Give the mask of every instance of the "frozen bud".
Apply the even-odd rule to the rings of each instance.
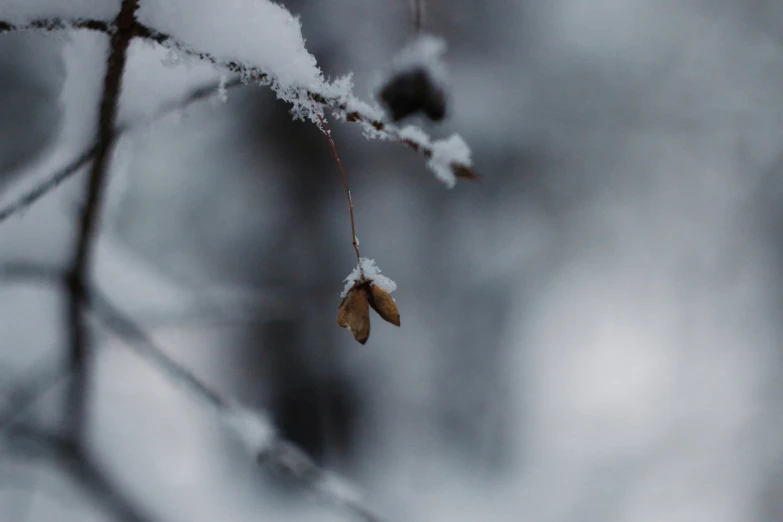
[[[370,286],[369,295],[369,304],[384,320],[399,327],[400,325],[400,315],[395,302],[388,292],[373,284]]]
[[[349,326],[355,339],[361,344],[365,344],[369,337],[370,327],[368,293],[365,285],[355,285],[348,293],[339,306],[337,319],[338,325],[344,328]]]
[[[441,121],[446,115],[446,93],[432,78],[427,69],[423,67],[414,67],[414,68],[398,72],[384,85],[379,94],[381,101],[388,107],[394,122],[421,111],[430,119],[434,121]]]

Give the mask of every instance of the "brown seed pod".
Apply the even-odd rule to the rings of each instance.
[[[348,294],[342,301],[338,310],[338,324],[342,327],[350,327],[355,339],[361,344],[365,344],[369,337],[370,329],[368,294],[364,286],[356,286],[350,290]]]
[[[386,321],[399,327],[400,325],[400,315],[396,304],[388,292],[373,284],[370,286],[370,290],[368,294],[370,306]]]

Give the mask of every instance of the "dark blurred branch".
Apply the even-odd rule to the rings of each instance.
[[[68,345],[70,369],[73,375],[68,398],[66,417],[71,434],[77,443],[81,440],[81,432],[84,428],[84,418],[86,414],[85,396],[87,391],[88,363],[90,347],[89,330],[82,306],[87,296],[86,290],[89,285],[93,250],[98,230],[106,183],[112,154],[122,80],[124,74],[128,49],[132,39],[138,0],[123,0],[120,11],[113,24],[115,29],[110,35],[110,45],[99,112],[98,133],[93,164],[88,178],[85,201],[81,212],[74,256],[67,271],[68,291],[68,302],[66,306],[66,326],[68,330]]]
[[[16,200],[7,205],[0,210],[0,222],[15,214],[29,207],[45,195],[56,188],[63,182],[79,172],[82,168],[88,164],[97,152],[97,144],[83,152],[69,164],[31,189]]]
[[[20,385],[0,401],[0,432],[15,424],[38,400],[68,378],[68,369],[58,366],[50,367],[34,376],[25,379],[24,383]]]
[[[409,0],[409,3],[411,11],[411,16],[414,30],[416,34],[420,34],[423,28],[424,18],[424,0]]]
[[[81,305],[92,311],[100,322],[184,390],[195,400],[215,412],[221,424],[243,441],[258,463],[291,478],[328,502],[363,522],[380,522],[384,520],[363,505],[354,490],[335,475],[320,467],[298,446],[279,437],[265,414],[248,409],[212,389],[190,371],[168,356],[143,329],[116,307],[98,288],[87,288]],[[14,437],[19,434],[15,423],[34,402],[64,379],[79,374],[71,367],[51,369],[27,381],[10,395],[5,402],[7,406],[0,410],[0,435],[10,430]],[[0,265],[0,279],[63,283],[68,277],[52,268],[23,262]],[[71,442],[49,437],[49,442],[56,441],[56,449],[70,448]],[[74,450],[68,449],[67,454],[83,456],[83,448],[79,447]],[[90,473],[98,473],[94,467]]]

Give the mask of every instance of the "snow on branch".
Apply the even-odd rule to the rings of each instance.
[[[451,172],[454,178],[476,180],[481,178],[472,167],[469,152],[449,158],[437,153],[442,142],[453,140],[454,136],[444,140],[432,140],[421,128],[410,126],[402,129],[395,125],[383,121],[382,111],[356,98],[352,93],[353,85],[349,75],[328,83],[320,73],[312,77],[310,83],[304,83],[307,77],[305,64],[290,70],[282,68],[282,76],[278,71],[238,60],[226,60],[211,52],[200,50],[181,42],[174,36],[157,31],[141,24],[138,35],[184,53],[210,62],[237,74],[245,81],[254,81],[271,86],[280,98],[292,105],[295,117],[312,120],[317,123],[317,116],[312,114],[314,107],[331,111],[336,118],[361,125],[367,138],[399,142],[424,155],[438,178],[444,179],[442,172],[444,167]],[[296,76],[300,81],[284,82]],[[433,162],[434,157],[439,158],[440,162]],[[449,180],[446,185],[454,185]],[[440,173],[434,166],[440,167]]]
[[[190,0],[169,0],[165,2],[141,2],[134,19],[121,31],[133,37],[146,39],[214,64],[237,74],[246,82],[254,81],[271,87],[281,99],[291,104],[293,116],[318,123],[317,114],[326,109],[340,119],[361,124],[366,137],[399,142],[424,155],[437,178],[452,187],[457,178],[480,179],[471,165],[469,149],[463,145],[459,154],[443,155],[452,147],[443,147],[443,142],[452,143],[456,136],[443,140],[433,140],[420,129],[413,127],[400,128],[383,120],[383,111],[354,97],[351,77],[343,77],[331,82],[325,79],[314,58],[306,49],[299,21],[284,8],[266,0],[225,0],[221,2],[204,2],[194,6]],[[37,29],[45,30],[86,29],[112,34],[118,30],[110,20],[120,4],[117,0],[84,0],[68,3],[68,9],[58,0],[12,0],[10,8],[4,3],[5,21],[0,21],[0,33],[16,30]]]

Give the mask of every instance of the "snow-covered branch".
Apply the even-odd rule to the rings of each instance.
[[[399,142],[427,157],[429,166],[439,179],[451,187],[457,179],[480,179],[471,164],[470,151],[459,136],[454,135],[444,140],[434,140],[418,127],[401,128],[384,120],[383,112],[377,107],[364,102],[354,96],[350,76],[328,82],[305,46],[298,20],[282,7],[271,2],[260,0],[232,0],[228,2],[203,2],[195,6],[188,0],[170,0],[166,2],[141,2],[134,18],[125,20],[121,29],[100,8],[94,17],[84,18],[92,13],[88,10],[76,17],[57,16],[41,17],[48,10],[26,6],[10,21],[0,21],[0,33],[14,30],[37,29],[45,30],[84,29],[100,31],[110,35],[118,33],[155,42],[237,74],[245,82],[254,82],[270,86],[280,98],[292,105],[293,116],[319,123],[315,113],[329,111],[339,119],[360,124],[366,137]],[[63,8],[56,3],[54,8],[53,13],[63,13]]]

